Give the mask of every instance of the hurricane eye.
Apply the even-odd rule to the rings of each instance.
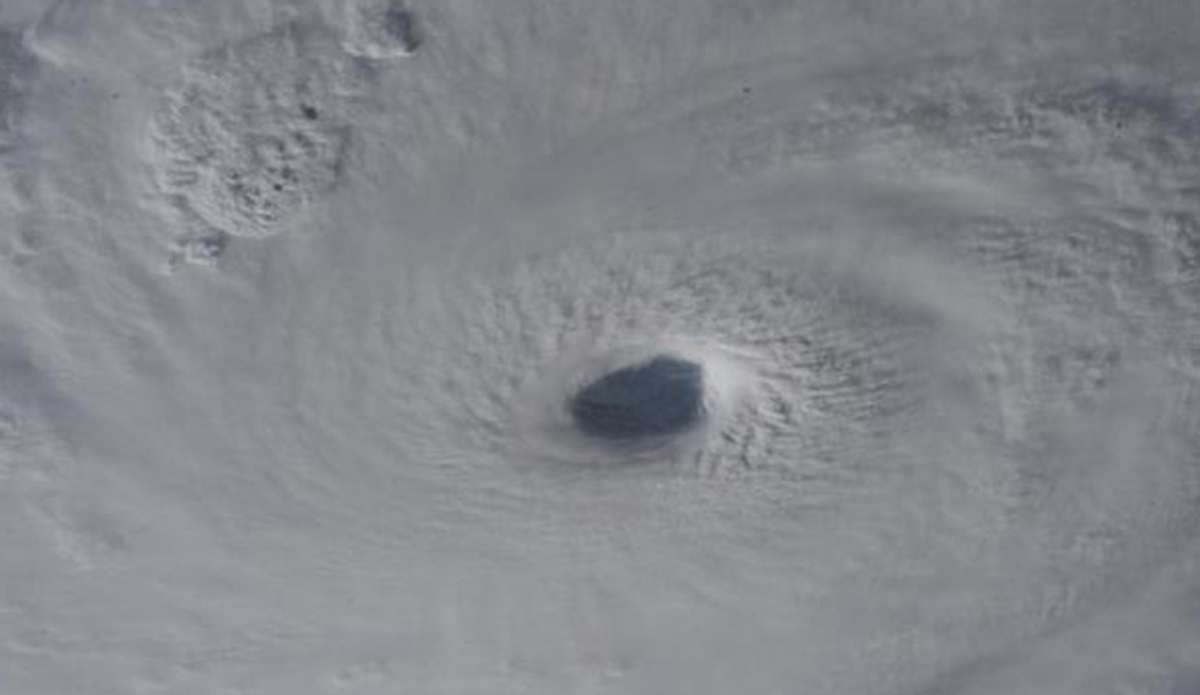
[[[623,441],[675,434],[698,425],[703,417],[703,374],[700,366],[692,362],[668,355],[659,355],[646,362],[616,369],[587,384],[571,398],[570,409],[577,427],[587,435],[602,439]]]

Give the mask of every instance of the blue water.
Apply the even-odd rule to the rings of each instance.
[[[581,389],[572,400],[571,411],[579,430],[589,435],[600,438],[621,440],[668,435],[684,431],[696,425],[703,418],[703,369],[695,363],[668,356],[657,356],[649,361],[608,373]]]

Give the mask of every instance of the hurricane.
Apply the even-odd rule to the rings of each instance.
[[[1187,4],[871,2],[266,0],[223,5],[172,0],[34,0],[0,8],[0,529],[0,691],[18,693],[682,693],[939,695],[1074,693],[1189,695],[1200,690],[1200,554],[1200,79],[1190,38],[1200,26]]]

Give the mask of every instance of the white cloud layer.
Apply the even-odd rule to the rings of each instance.
[[[904,695],[1122,693],[1192,695],[1200,686],[1200,580],[1195,532],[1200,506],[1200,98],[1194,10],[1185,2],[792,3],[769,0],[198,3],[181,0],[65,0],[0,9],[0,692],[20,693],[775,693]],[[575,392],[604,374],[665,353],[703,367],[705,419],[677,436],[611,444],[579,432],[568,405]]]

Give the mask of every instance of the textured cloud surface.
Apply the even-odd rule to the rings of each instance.
[[[1120,693],[1191,695],[1200,684],[1200,577],[1195,536],[1200,496],[1200,93],[1188,4],[1064,3],[876,3],[519,1],[224,3],[67,0],[0,13],[0,625],[0,691],[19,693],[807,693],[811,694]]]

